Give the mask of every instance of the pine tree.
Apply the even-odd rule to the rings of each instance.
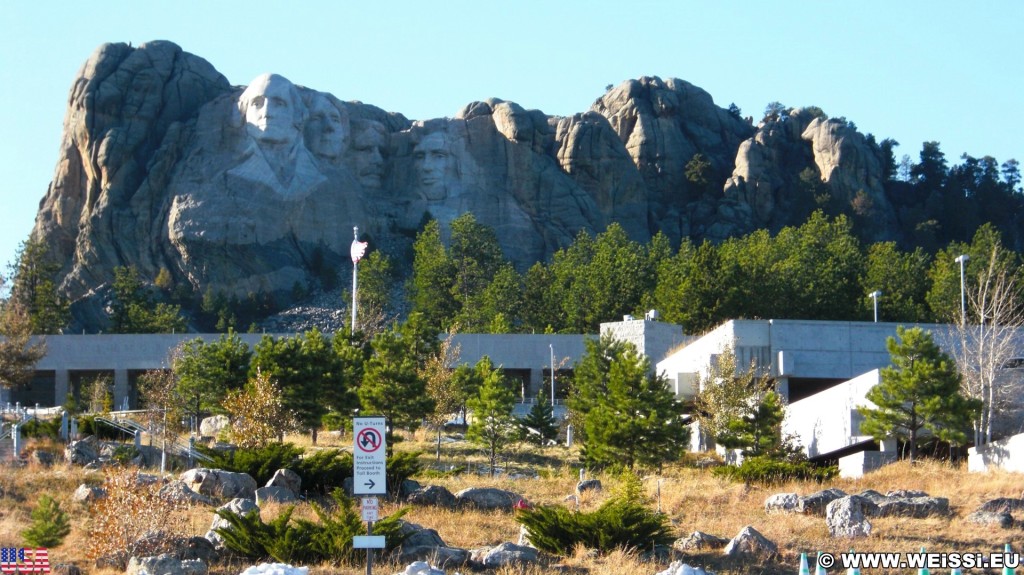
[[[557,436],[558,429],[552,407],[543,390],[538,395],[536,400],[527,416],[520,420],[519,424],[527,440],[539,446],[544,446]]]
[[[390,455],[394,444],[394,430],[400,428],[414,431],[435,406],[426,389],[426,384],[418,372],[412,345],[393,328],[379,334],[372,340],[373,354],[366,362],[363,380],[358,390],[358,395],[363,415],[383,415],[387,420],[387,448]]]
[[[776,392],[769,391],[758,400],[747,407],[742,414],[726,422],[726,429],[716,439],[719,444],[730,449],[742,449],[743,455],[749,457],[781,453],[783,444],[782,430],[781,428],[785,413],[781,398]]]
[[[472,414],[472,421],[467,432],[467,439],[485,446],[489,450],[490,474],[494,475],[497,459],[498,451],[511,441],[515,433],[515,420],[512,414],[515,400],[514,394],[508,386],[500,369],[494,369],[488,357],[484,356],[477,364],[477,371],[484,375],[483,382],[478,395],[469,400],[468,407]]]
[[[58,547],[71,530],[69,520],[65,512],[60,507],[58,502],[48,495],[44,494],[39,498],[37,506],[31,513],[32,523],[29,528],[21,532],[22,537],[29,546],[36,547]]]
[[[632,344],[620,342],[604,335],[596,346],[588,345],[587,356],[596,351],[598,358],[585,357],[579,364],[595,367],[607,361],[607,372],[577,369],[577,382],[579,389],[574,402],[577,410],[582,406],[591,406],[588,410],[581,412],[584,434],[584,458],[590,466],[658,466],[678,458],[684,451],[689,438],[689,430],[682,421],[683,405],[668,388],[665,378],[651,374],[650,360],[640,355]],[[597,381],[587,381],[596,375]]]
[[[881,370],[881,382],[866,393],[866,397],[876,408],[858,407],[858,411],[865,417],[861,425],[861,432],[880,440],[895,437],[906,440],[910,448],[910,462],[916,458],[918,445],[922,439],[922,431],[946,441],[962,444],[966,439],[966,431],[980,408],[979,401],[964,398],[959,391],[960,377],[954,362],[934,343],[931,333],[918,328],[907,329],[901,326],[897,328],[897,339],[891,337],[886,341],[893,365]]]

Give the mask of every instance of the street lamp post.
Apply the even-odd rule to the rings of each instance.
[[[965,287],[965,263],[970,259],[968,254],[960,254],[954,261],[960,265],[960,276],[961,298],[962,325],[966,325],[966,310]]]
[[[878,299],[882,294],[881,290],[876,290],[868,295],[873,299],[874,315],[874,322],[877,323],[878,321]]]
[[[552,413],[554,412],[555,400],[555,369],[553,348],[553,344],[549,344],[550,353],[551,371],[551,403]]]

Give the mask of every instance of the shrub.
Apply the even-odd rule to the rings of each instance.
[[[148,556],[170,551],[174,540],[179,537],[189,537],[191,530],[186,517],[181,513],[179,505],[159,496],[160,484],[145,484],[139,481],[138,472],[115,468],[107,474],[103,487],[107,493],[106,497],[95,500],[89,507],[89,526],[87,556],[97,561],[97,565],[112,566],[124,571],[131,556]]]
[[[28,545],[34,547],[55,547],[60,545],[64,539],[70,532],[70,525],[68,517],[56,501],[48,495],[44,494],[39,498],[37,507],[31,512],[32,524],[28,529],[21,532],[21,536]]]
[[[330,449],[316,452],[297,461],[292,469],[301,477],[303,489],[309,492],[315,492],[323,494],[329,493],[336,488],[341,487],[344,479],[353,476],[353,462],[351,454],[335,449]]]
[[[352,500],[339,489],[332,491],[333,504],[329,510],[314,503],[310,504],[318,518],[318,522],[300,519],[292,520],[293,506],[288,507],[279,516],[265,524],[255,510],[244,516],[239,516],[226,511],[217,511],[218,515],[230,523],[230,527],[217,529],[228,549],[254,560],[263,560],[270,558],[283,563],[316,563],[329,562],[336,565],[353,563],[357,556],[356,552],[352,547],[352,537],[364,533],[364,526]],[[399,536],[400,518],[407,511],[403,509],[374,523],[374,534],[385,536],[388,552],[401,544],[403,538]]]
[[[224,470],[249,474],[258,484],[262,485],[269,481],[278,469],[286,468],[295,470],[298,461],[303,453],[303,449],[290,443],[271,443],[259,448],[240,448],[230,452],[221,452],[201,447],[200,451],[214,459],[208,466]]]
[[[674,539],[667,515],[652,511],[644,503],[639,482],[634,478],[627,480],[623,489],[592,512],[571,511],[564,507],[556,506],[517,511],[517,521],[527,529],[529,541],[539,549],[563,556],[571,555],[578,544],[604,553],[620,548],[629,549],[648,548],[653,545],[668,544]]]
[[[47,420],[33,419],[21,425],[19,429],[24,437],[29,438],[42,438],[59,439],[61,420],[57,419]]]
[[[838,468],[834,466],[818,467],[807,461],[789,461],[774,459],[767,457],[751,457],[745,459],[739,466],[727,465],[713,469],[712,473],[719,477],[750,483],[772,484],[781,483],[791,480],[812,480],[821,482],[834,478],[838,473]]]
[[[125,434],[124,432],[101,422],[97,422],[94,416],[82,416],[78,418],[78,426],[79,434],[83,436],[93,435],[100,439],[118,440],[124,438]]]
[[[388,492],[395,495],[399,494],[402,483],[408,479],[419,473],[422,467],[419,461],[420,452],[394,452],[387,460],[386,464],[387,470],[386,474],[388,487]]]

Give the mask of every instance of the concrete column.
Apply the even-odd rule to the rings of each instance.
[[[129,387],[128,369],[114,369],[114,375],[113,404],[113,410],[118,410],[122,407],[122,402],[128,397]]]
[[[56,405],[64,405],[68,394],[71,390],[70,381],[70,374],[69,370],[56,370],[55,374],[54,391],[54,400]]]
[[[776,392],[787,402],[789,402],[789,377],[778,377],[775,384]]]
[[[545,389],[544,384],[545,380],[544,375],[544,371],[541,369],[530,369],[529,382],[529,386],[527,390],[527,397],[535,397],[540,389]]]

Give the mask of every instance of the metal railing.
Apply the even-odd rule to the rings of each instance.
[[[116,413],[110,413],[109,416],[96,416],[95,420],[134,436],[137,432],[149,434],[152,438],[156,436],[153,430],[132,419],[123,416]],[[175,439],[171,438],[167,438],[167,451],[181,456],[208,463],[213,461],[212,458],[193,449],[191,445],[182,443]],[[129,413],[147,413],[144,411],[133,411]]]

